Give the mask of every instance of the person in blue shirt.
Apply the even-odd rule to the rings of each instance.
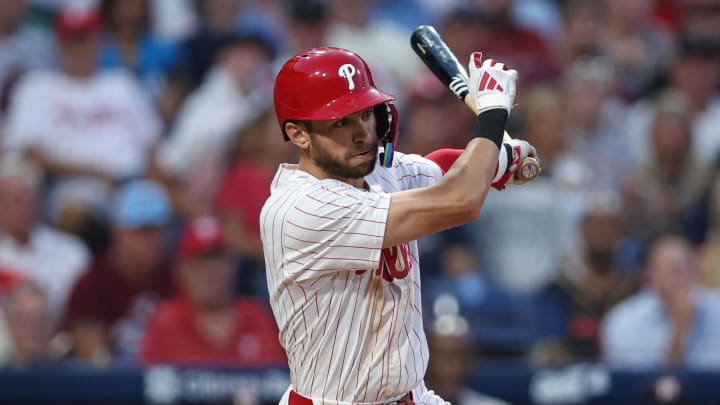
[[[104,30],[99,58],[100,67],[106,69],[125,68],[131,71],[142,81],[152,97],[156,100],[162,92],[167,73],[174,64],[178,53],[176,44],[161,39],[154,35],[151,29],[151,18],[148,0],[103,0],[100,5],[103,21]]]
[[[614,367],[655,370],[659,367],[684,367],[694,369],[720,369],[720,292],[702,286],[698,280],[698,268],[695,258],[696,253],[685,238],[676,233],[664,233],[652,239],[648,246],[646,269],[647,284],[640,292],[622,302],[606,315],[602,325],[602,350],[605,362]]]

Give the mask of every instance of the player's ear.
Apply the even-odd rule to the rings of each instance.
[[[297,122],[289,121],[285,123],[284,130],[291,142],[298,146],[302,151],[308,148],[310,143],[309,134],[305,126]]]

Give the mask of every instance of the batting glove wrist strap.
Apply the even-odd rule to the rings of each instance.
[[[473,137],[479,137],[486,138],[493,141],[500,149],[506,124],[508,117],[508,112],[505,110],[500,108],[496,108],[480,113],[477,117],[472,132]]]

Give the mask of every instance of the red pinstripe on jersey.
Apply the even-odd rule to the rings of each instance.
[[[319,180],[291,165],[281,165],[272,183],[272,194],[261,212],[261,233],[264,249],[271,303],[280,331],[280,340],[288,354],[292,383],[298,393],[310,398],[351,402],[377,402],[406,393],[421,383],[427,364],[427,345],[423,330],[420,300],[420,276],[416,242],[383,251],[382,244],[391,192],[426,186],[437,181],[443,175],[436,164],[419,156],[396,153],[393,168],[378,167],[366,178],[371,190],[362,190],[335,180]]]

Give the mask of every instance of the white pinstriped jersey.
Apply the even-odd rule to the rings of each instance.
[[[383,401],[406,393],[422,383],[428,360],[428,349],[423,329],[420,293],[420,272],[416,241],[389,249],[381,249],[392,192],[426,186],[435,183],[442,175],[440,167],[421,156],[396,153],[392,168],[378,166],[365,178],[370,190],[363,190],[336,180],[320,180],[292,165],[280,165],[271,186],[271,196],[264,205],[260,220],[271,305],[280,331],[280,340],[287,353],[293,387],[300,394],[313,399],[356,403]]]

